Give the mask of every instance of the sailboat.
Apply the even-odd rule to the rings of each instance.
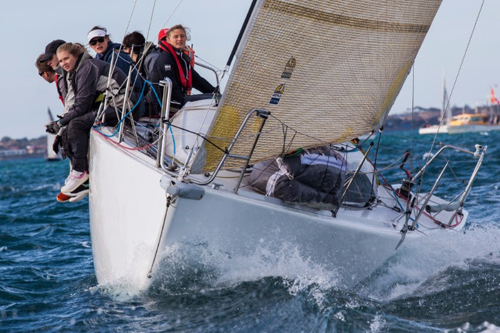
[[[54,135],[50,134],[47,134],[47,150],[45,154],[45,160],[50,162],[53,161],[58,161],[62,159],[62,157],[60,153],[55,153],[52,148],[54,140]],[[54,118],[50,109],[49,107],[47,110],[48,112],[49,122],[53,122]]]
[[[254,0],[227,63],[231,70],[221,97],[188,103],[169,119],[170,81],[161,81],[164,90],[161,119],[156,127],[138,123],[134,127],[96,128],[91,132],[90,153],[90,227],[95,270],[99,284],[127,284],[142,290],[148,289],[167,272],[174,270],[173,253],[185,253],[185,265],[202,261],[205,256],[222,256],[228,261],[250,256],[264,249],[270,253],[293,250],[310,263],[336,272],[339,284],[349,286],[359,283],[395,253],[395,249],[433,233],[444,233],[462,228],[469,217],[464,205],[487,148],[479,144],[470,150],[449,145],[443,146],[415,175],[404,168],[410,154],[400,156],[401,181],[394,185],[383,181],[381,172],[368,157],[372,145],[365,150],[351,140],[365,133],[381,129],[388,113],[408,74],[440,3],[434,0],[360,1],[351,4],[337,1],[284,1]],[[296,179],[282,162],[299,151],[312,151],[321,145],[345,162],[338,173],[345,176],[336,192],[336,202],[326,205],[285,200],[253,188],[250,176],[267,160],[282,164],[270,178],[287,175],[291,181]],[[464,188],[452,199],[442,199],[434,195],[448,165],[444,166],[426,192],[419,190],[424,173],[447,151],[461,153],[477,161]],[[348,198],[357,178],[363,176],[369,181],[368,194],[364,202],[351,202]],[[306,31],[309,45],[300,45],[297,37]],[[330,155],[317,154],[317,158],[329,161]]]
[[[439,133],[456,134],[475,132],[486,132],[500,130],[500,125],[491,123],[488,120],[488,115],[476,113],[473,114],[465,112],[459,115],[453,116],[449,104],[449,100],[446,88],[445,80],[443,80],[443,117],[439,125],[433,125],[419,128],[419,134],[435,134]],[[496,100],[493,89],[491,89],[491,101]]]

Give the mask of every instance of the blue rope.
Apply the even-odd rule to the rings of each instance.
[[[162,108],[162,103],[159,98],[154,88],[152,83],[148,80],[145,80],[145,83],[149,84],[159,104],[160,108]],[[173,152],[175,156],[176,150],[176,146],[175,139],[173,133],[172,128],[169,123],[168,126],[172,137],[173,147]]]
[[[147,80],[144,80],[144,82],[142,90],[140,95],[136,103],[119,122],[118,122],[116,131],[112,134],[110,135],[106,135],[97,129],[103,125],[93,126],[94,129],[104,136],[110,138],[114,136],[119,132],[121,124],[134,109],[138,106],[141,101],[143,97],[146,85],[147,83],[150,86],[161,108],[162,104],[151,82]],[[172,137],[173,145],[173,149],[174,155],[176,152],[176,145],[175,140],[171,126],[169,123],[168,127],[170,131]]]

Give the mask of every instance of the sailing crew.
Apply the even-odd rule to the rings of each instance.
[[[160,49],[160,53],[155,63],[153,74],[152,82],[157,83],[161,80],[167,77],[172,81],[171,112],[175,112],[183,106],[187,101],[205,98],[211,98],[213,93],[218,90],[194,70],[194,53],[192,49],[187,47],[186,43],[188,39],[187,29],[180,24],[174,26],[169,29],[163,29],[159,32],[158,39],[158,45]],[[190,96],[192,88],[195,88],[205,95],[201,96]]]
[[[129,71],[132,71],[131,79],[133,90],[132,95],[136,94],[140,94],[143,84],[142,80],[138,74],[137,70],[133,66],[130,56],[121,50],[121,45],[117,43],[113,43],[110,38],[110,36],[105,28],[101,26],[95,26],[87,33],[87,39],[90,46],[96,54],[95,58],[110,63],[113,59],[113,53],[114,55],[114,60],[118,68],[128,75]],[[133,117],[136,122],[144,112],[144,102],[142,102],[133,110]],[[132,97],[137,99],[137,96]]]
[[[125,99],[123,86],[127,79],[124,73],[116,67],[112,72],[111,78],[107,79],[110,72],[110,64],[101,60],[91,58],[81,44],[65,43],[58,48],[57,55],[62,68],[65,72],[69,90],[73,90],[75,95],[74,102],[60,119],[46,125],[46,132],[53,134],[58,133],[61,127],[67,126],[64,140],[67,146],[67,154],[71,161],[72,169],[64,185],[61,189],[61,193],[69,195],[89,179],[87,153],[89,145],[89,133],[96,116],[98,105],[95,101],[96,97],[107,91],[108,107],[105,111],[107,121],[112,126],[119,122],[116,111],[123,106]],[[130,99],[131,103],[137,102]]]
[[[146,40],[143,34],[135,30],[134,32],[127,34],[122,41],[123,52],[129,55],[140,74],[143,80],[147,80],[151,82],[153,75],[155,61],[159,54],[158,48],[153,43]],[[142,115],[150,117],[160,114],[160,108],[158,99],[160,95],[158,91],[158,84],[146,85],[145,90],[146,95],[145,100],[145,114]],[[153,87],[154,91],[150,88]]]
[[[59,98],[64,106],[64,99],[62,91],[66,90],[65,89],[65,85],[62,84],[63,80],[59,80],[59,76],[53,68],[46,63],[48,62],[42,62],[41,60],[46,54],[41,54],[37,59],[35,63],[38,73],[46,82],[51,83],[56,82],[56,87]]]
[[[63,94],[63,90],[65,93],[65,89],[64,78],[60,79],[59,76],[54,69],[45,62],[40,62],[45,56],[45,54],[41,54],[37,59],[35,63],[36,68],[38,69],[38,73],[46,82],[51,83],[56,82],[56,87],[59,98],[64,106],[64,97],[66,93]],[[57,154],[59,153],[59,149],[62,145],[62,133],[58,133],[54,138],[54,141],[52,147],[53,151]],[[64,151],[62,156],[65,156]],[[59,131],[61,132],[64,130],[62,129]]]
[[[52,67],[56,72],[59,67],[59,63],[56,54],[57,48],[61,45],[65,43],[65,41],[60,39],[56,39],[58,40],[54,40],[46,45],[44,56],[40,58],[40,62],[42,63],[46,63],[47,65]]]

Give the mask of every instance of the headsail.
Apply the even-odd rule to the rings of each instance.
[[[272,116],[267,122],[252,159],[255,162],[301,147],[310,147],[328,143],[338,143],[378,128],[382,125],[395,99],[401,88],[440,4],[440,0],[273,0],[258,0],[237,52],[236,60],[226,87],[218,113],[209,133],[209,139],[223,148],[227,146],[247,113],[252,109],[259,108],[270,111]],[[200,153],[195,164],[203,164],[205,170],[213,170],[221,156],[221,151],[205,144],[207,155]],[[249,139],[237,143],[232,152],[237,155],[247,155],[253,143],[253,137],[260,126],[256,124],[246,129],[243,136]],[[226,162],[225,168],[236,166]]]

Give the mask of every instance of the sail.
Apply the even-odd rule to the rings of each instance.
[[[223,149],[227,147],[248,112],[256,108],[270,111],[271,116],[267,121],[252,158],[252,163],[295,150],[330,143],[342,142],[381,127],[409,72],[415,58],[441,2],[436,0],[258,0],[236,53],[236,58],[218,112],[209,132],[208,139],[217,146],[205,144],[205,153],[197,155],[195,164],[203,166],[203,170],[212,171],[221,159]],[[256,117],[252,124],[246,127],[231,153],[235,155],[248,156],[261,121]],[[224,168],[241,166],[241,160],[227,160]]]
[[[60,152],[56,154],[53,150],[54,135],[50,134],[47,134],[47,151],[45,155],[45,159],[49,161],[53,161],[62,159]],[[50,109],[49,107],[48,110],[48,117],[50,122],[54,122],[54,118]]]

